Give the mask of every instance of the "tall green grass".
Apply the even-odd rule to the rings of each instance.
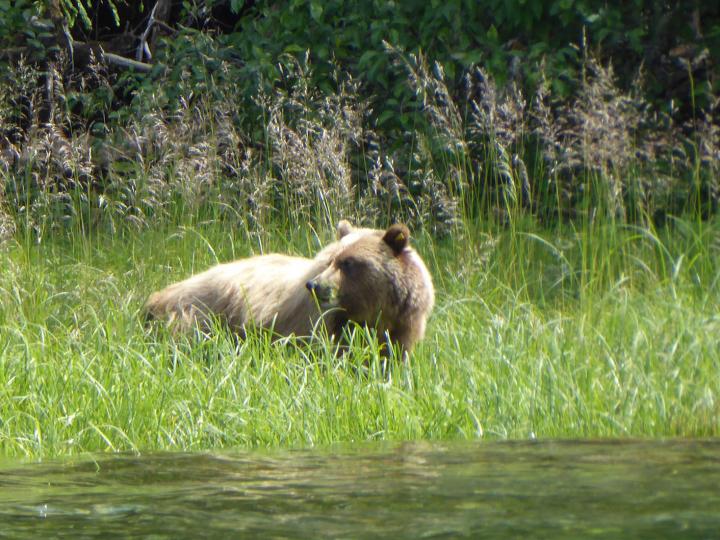
[[[152,290],[223,260],[274,250],[310,255],[333,234],[277,224],[254,236],[213,221],[120,235],[74,234],[38,245],[22,238],[5,244],[0,273],[0,454],[41,457],[100,451],[195,450],[226,447],[322,445],[339,441],[493,438],[718,436],[720,432],[720,378],[718,257],[720,233],[717,223],[676,220],[660,231],[608,222],[544,229],[520,219],[510,227],[467,221],[450,239],[436,240],[419,231],[415,242],[436,280],[437,302],[426,337],[406,364],[393,363],[383,372],[375,337],[355,328],[348,353],[336,357],[330,343],[273,342],[262,332],[239,344],[222,332],[205,340],[146,333],[138,314],[145,298]]]
[[[69,108],[59,85],[51,123],[22,115],[14,96],[41,102],[45,97],[40,74],[21,62],[1,84],[0,114],[15,134],[0,153],[0,454],[39,457],[105,450],[201,449],[234,446],[298,446],[378,439],[688,436],[718,436],[720,429],[719,325],[718,131],[710,113],[694,114],[692,123],[653,113],[639,97],[617,89],[611,68],[586,57],[576,94],[561,101],[543,85],[529,98],[512,82],[500,87],[479,68],[466,74],[464,96],[449,88],[439,64],[389,48],[417,97],[418,130],[402,135],[375,130],[361,84],[342,76],[333,95],[310,87],[306,63],[298,62],[275,91],[258,97],[258,123],[249,131],[234,83],[219,88],[208,73],[208,93],[198,92],[195,82],[178,86],[176,102],[156,101],[153,92],[137,94],[141,109],[128,109],[101,129]],[[216,263],[263,252],[279,251],[311,256],[332,237],[332,226],[343,217],[380,227],[400,218],[413,226],[417,246],[434,276],[438,296],[426,337],[408,361],[381,368],[376,337],[356,328],[347,354],[337,356],[330,342],[273,342],[262,332],[239,344],[223,331],[204,341],[145,332],[139,312],[148,293]]]

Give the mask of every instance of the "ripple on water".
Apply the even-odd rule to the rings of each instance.
[[[0,470],[0,522],[7,537],[39,536],[85,538],[113,535],[162,538],[231,537],[294,538],[323,537],[343,538],[540,537],[565,538],[585,537],[716,538],[720,523],[720,440],[692,440],[688,441],[581,441],[367,444],[307,450],[262,452],[180,453],[98,456],[75,460],[5,466]]]

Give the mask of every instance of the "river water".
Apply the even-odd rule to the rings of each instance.
[[[413,538],[720,538],[720,440],[669,441],[587,441],[366,444],[293,451],[227,451],[212,453],[162,453],[86,456],[63,461],[0,464],[0,537],[17,538]]]

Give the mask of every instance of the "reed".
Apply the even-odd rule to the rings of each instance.
[[[239,345],[222,331],[205,340],[146,333],[137,313],[148,293],[157,287],[219,261],[262,251],[282,250],[309,255],[331,232],[289,231],[283,223],[250,240],[216,222],[119,235],[76,236],[39,245],[18,241],[6,242],[0,276],[0,446],[4,455],[38,457],[104,451],[324,445],[340,441],[493,438],[718,436],[719,425],[717,364],[718,246],[716,225],[677,220],[672,230],[654,234],[645,229],[612,225],[576,230],[515,229],[494,233],[472,221],[455,238],[437,241],[421,231],[416,240],[435,277],[439,299],[425,339],[407,363],[381,368],[376,337],[355,328],[348,353],[337,357],[328,341],[305,344],[271,341],[266,334],[253,335]]]
[[[263,122],[260,141],[238,127],[231,88],[221,89],[219,101],[188,94],[173,106],[145,101],[146,112],[109,126],[100,140],[78,122],[60,97],[50,125],[39,126],[33,112],[33,77],[20,66],[16,77],[2,79],[2,120],[19,127],[14,139],[3,138],[0,165],[0,454],[33,458],[101,451],[326,445],[339,441],[498,438],[720,436],[718,319],[720,234],[713,207],[717,191],[718,133],[709,115],[697,114],[691,132],[666,118],[661,130],[638,99],[615,88],[611,70],[587,58],[587,71],[573,102],[559,103],[543,89],[528,99],[515,86],[500,87],[479,69],[468,75],[462,100],[448,92],[441,68],[391,49],[416,91],[425,124],[395,147],[373,128],[355,82],[340,78],[336,95],[329,96],[309,87],[300,62],[281,89],[257,99]],[[149,292],[223,260],[272,251],[311,255],[330,239],[339,218],[382,226],[399,219],[407,222],[436,282],[437,302],[426,336],[408,362],[381,366],[376,336],[355,328],[347,354],[337,356],[327,339],[312,343],[274,342],[262,333],[238,343],[222,331],[205,340],[147,333],[138,313]],[[12,102],[17,95],[29,96],[29,102]]]

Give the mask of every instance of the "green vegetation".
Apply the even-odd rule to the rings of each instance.
[[[720,130],[717,125],[718,8],[695,5],[681,33],[667,23],[683,11],[681,2],[658,4],[637,0],[596,14],[585,2],[546,1],[538,13],[521,2],[489,2],[494,16],[476,36],[468,31],[486,11],[475,6],[466,20],[458,17],[466,1],[410,15],[415,2],[397,4],[404,17],[386,14],[396,3],[374,2],[375,12],[353,11],[350,3],[301,1],[275,11],[262,2],[212,2],[204,20],[189,3],[163,20],[165,34],[147,42],[154,55],[135,72],[104,60],[82,39],[100,38],[104,8],[117,8],[112,21],[140,15],[124,4],[66,0],[59,2],[0,2],[7,29],[0,36],[0,454],[39,457],[102,450],[200,449],[230,446],[298,446],[375,439],[413,439],[720,435],[719,283]],[[349,353],[337,357],[330,342],[274,343],[263,333],[239,344],[223,332],[205,341],[145,332],[139,311],[149,292],[212,264],[255,253],[277,251],[311,255],[326,241],[340,218],[375,227],[406,221],[436,281],[437,301],[426,338],[407,364],[380,365],[375,338],[356,328]],[[197,29],[217,21],[212,11],[229,5],[238,31],[206,33]],[[552,21],[561,21],[563,39],[577,32],[579,45],[558,47],[547,33]],[[673,58],[671,34],[694,45],[695,53]],[[354,31],[369,20],[376,26],[369,43]],[[641,62],[652,71],[646,88],[637,77]],[[675,77],[665,96],[659,74]],[[629,51],[616,71],[613,54]],[[147,8],[134,26],[147,28]],[[639,57],[654,42],[651,58]]]
[[[209,0],[204,2],[55,0],[47,2],[0,1],[0,16],[8,22],[0,36],[0,96],[0,155],[1,213],[31,213],[30,219],[65,225],[80,208],[94,225],[98,211],[119,221],[162,222],[178,201],[192,208],[221,194],[227,210],[261,222],[269,208],[297,215],[317,206],[318,188],[330,193],[327,206],[346,211],[361,199],[368,219],[376,222],[394,217],[447,234],[466,215],[485,216],[513,208],[550,223],[597,209],[636,224],[688,213],[715,214],[720,203],[717,113],[720,75],[720,8],[713,3],[635,0],[612,6],[586,0],[509,1],[367,2],[298,0],[286,3]],[[116,61],[143,59],[138,70]]]
[[[262,249],[311,253],[318,244],[307,230],[289,234],[287,223],[252,239],[219,223],[198,223],[117,237],[80,234],[38,246],[20,241],[7,244],[0,276],[0,444],[4,455],[48,456],[102,450],[201,449],[234,446],[302,446],[344,441],[427,439],[560,437],[719,436],[720,422],[717,334],[720,330],[717,225],[676,221],[670,230],[655,235],[646,229],[609,224],[541,233],[535,225],[508,229],[467,224],[454,238],[437,242],[422,234],[417,242],[437,281],[438,301],[426,339],[406,365],[394,364],[382,374],[373,338],[357,330],[349,353],[335,358],[329,344],[271,343],[266,335],[253,336],[238,346],[222,332],[211,340],[178,340],[146,334],[137,314],[143,300],[152,289],[211,264]]]

